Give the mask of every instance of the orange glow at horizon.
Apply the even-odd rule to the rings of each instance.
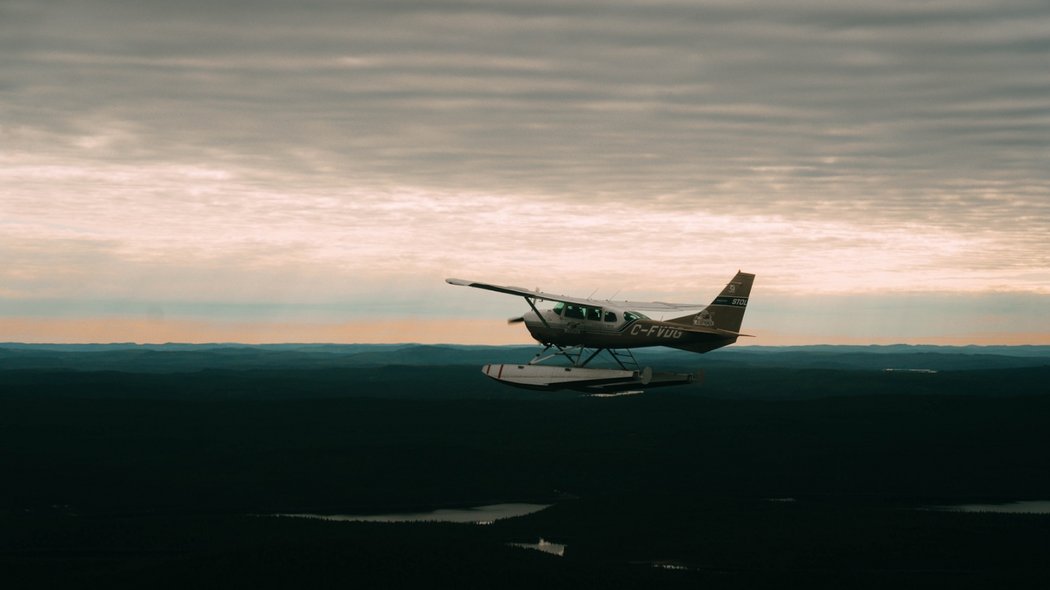
[[[367,343],[526,344],[534,342],[520,326],[509,326],[498,321],[471,319],[462,320],[446,319],[366,320],[325,324],[297,322],[247,322],[170,319],[93,318],[79,319],[38,318],[0,318],[0,341],[35,343],[95,343],[128,342],[159,344],[168,342],[191,343],[211,343],[222,342],[252,344],[279,343]]]
[[[535,343],[524,328],[488,319],[436,319],[364,320],[326,324],[295,322],[244,322],[173,319],[90,318],[78,319],[0,317],[0,342],[49,343],[99,343],[128,342],[156,344],[169,342],[190,343],[231,343],[254,344],[281,343],[361,343],[394,344],[400,343],[502,345]],[[755,331],[756,338],[741,338],[736,346],[840,345],[924,344],[958,346],[967,345],[1050,345],[1050,332],[986,332],[945,336],[860,338],[849,336],[830,336],[826,334],[787,333]]]
[[[817,345],[847,345],[856,346],[901,344],[914,345],[965,346],[967,345],[990,346],[1050,345],[1050,332],[977,332],[965,334],[930,336],[895,337],[880,337],[830,336],[817,334],[764,332],[755,330],[756,338],[740,338],[735,346],[794,346]]]

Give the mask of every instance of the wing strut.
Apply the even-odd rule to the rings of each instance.
[[[541,313],[535,305],[533,298],[526,296],[522,296],[530,306],[544,326],[549,329],[550,326]]]

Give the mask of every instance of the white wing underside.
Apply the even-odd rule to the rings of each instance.
[[[621,300],[600,300],[574,297],[548,293],[537,290],[530,290],[519,287],[495,285],[458,279],[450,278],[445,281],[453,285],[470,287],[540,300],[595,306],[610,305],[625,309],[639,311],[663,311],[697,309],[704,308],[708,304],[687,303],[647,302],[641,302]]]

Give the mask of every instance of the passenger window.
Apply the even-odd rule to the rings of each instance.
[[[564,317],[568,318],[579,319],[584,319],[583,310],[578,306],[570,304],[565,307]]]
[[[617,320],[616,314],[610,311],[605,313],[604,321],[607,322],[616,322]]]
[[[601,308],[587,308],[587,319],[594,321],[601,321]]]

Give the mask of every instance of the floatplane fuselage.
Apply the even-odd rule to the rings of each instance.
[[[650,368],[641,368],[630,352],[633,348],[661,346],[702,353],[732,344],[745,335],[739,332],[754,278],[753,274],[739,272],[710,304],[679,304],[659,302],[603,301],[550,294],[541,291],[447,278],[447,283],[522,296],[532,309],[520,317],[510,319],[511,323],[523,323],[533,337],[545,348],[526,364],[494,364],[483,367],[485,375],[507,384],[538,389],[577,389],[590,392],[602,392],[687,383],[695,381],[695,374],[653,373]],[[680,312],[687,309],[698,310],[665,321],[648,318],[643,311]],[[604,351],[616,363],[614,368],[594,368],[587,365]],[[568,366],[558,366],[542,363],[555,358],[568,359]],[[552,301],[556,304],[550,309],[539,309],[538,301]]]

